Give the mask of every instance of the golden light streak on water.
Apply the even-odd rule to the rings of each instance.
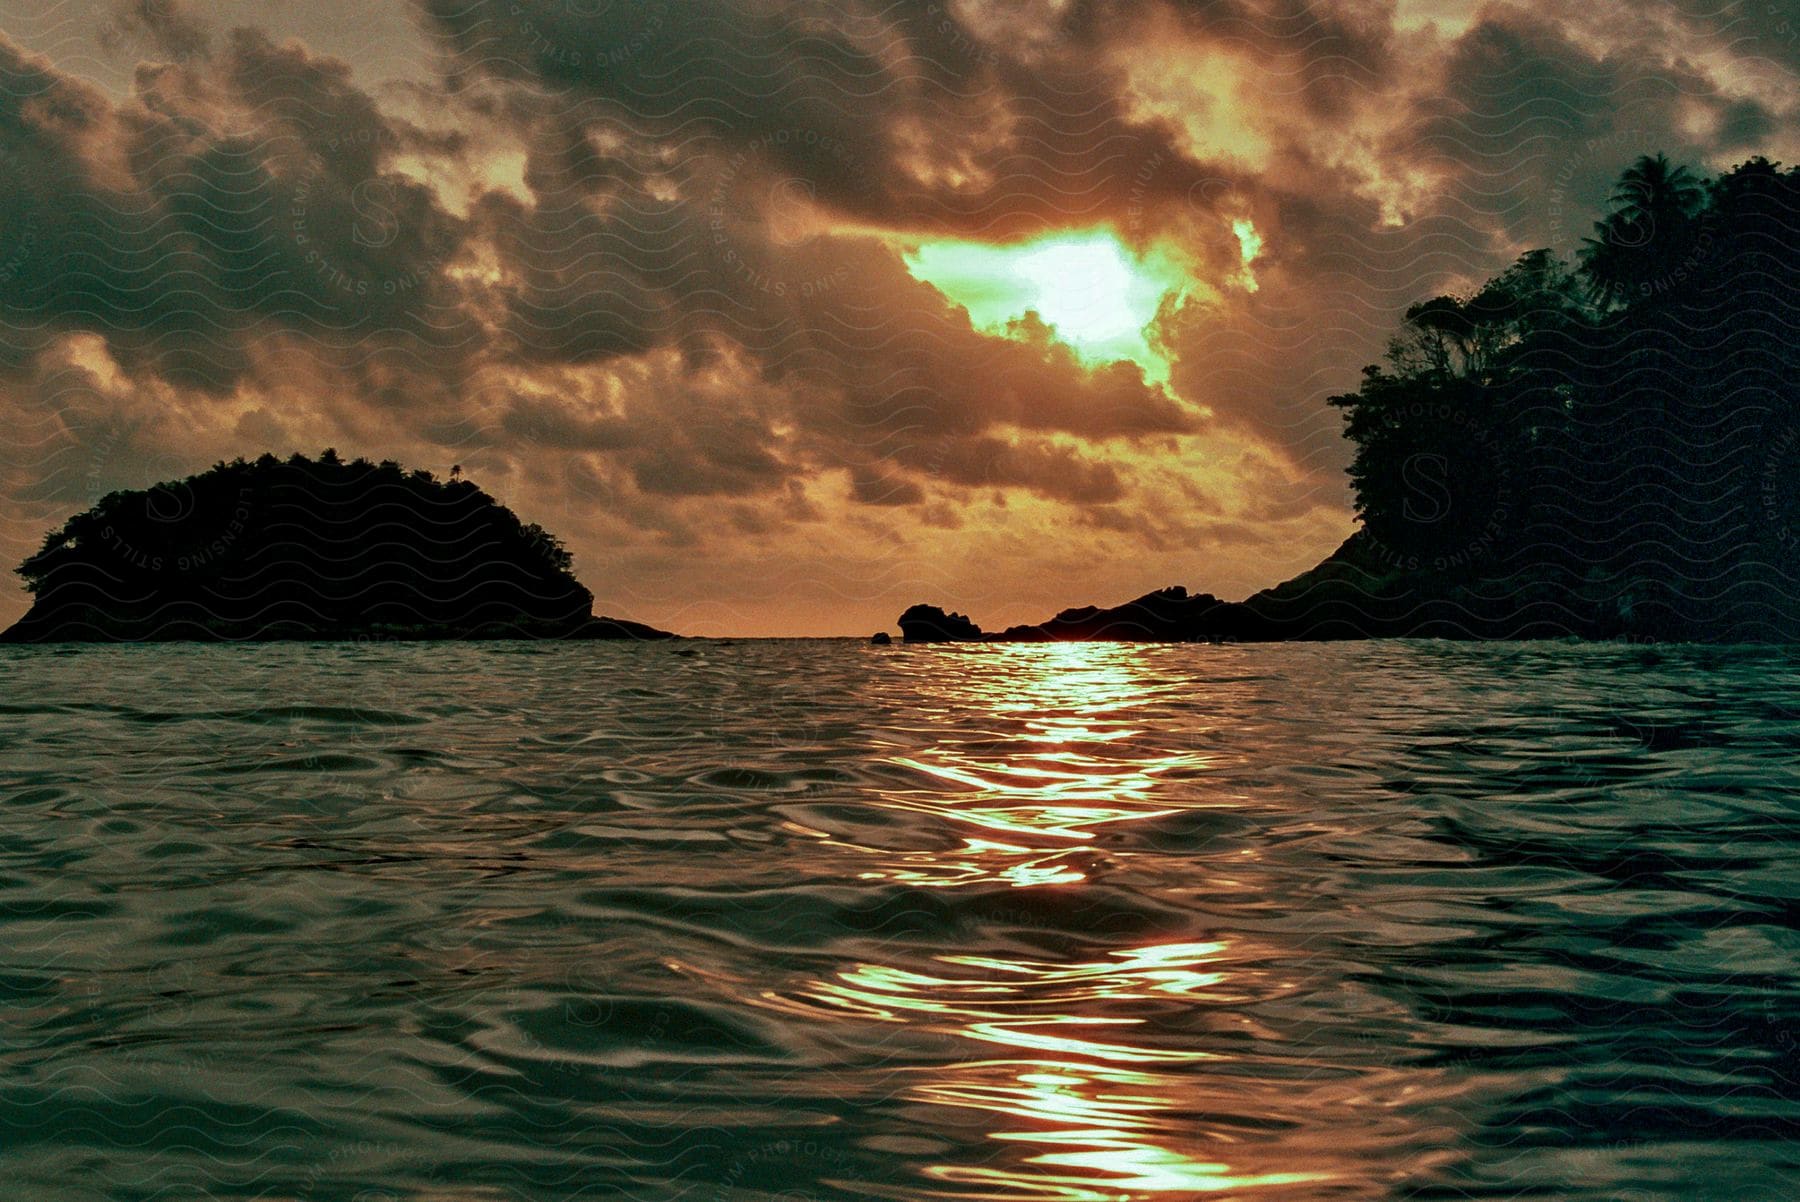
[[[1205,1098],[1208,1070],[1229,1069],[1228,1056],[1198,1047],[1181,1022],[1181,1010],[1238,995],[1224,967],[1234,952],[1225,938],[1183,938],[1116,948],[1102,956],[1067,960],[976,954],[945,948],[929,973],[866,961],[801,991],[807,1002],[895,1023],[921,1025],[970,1049],[966,1058],[907,1073],[909,1095],[923,1103],[988,1116],[987,1140],[1013,1150],[996,1164],[943,1163],[928,1167],[928,1176],[982,1198],[1048,1198],[1099,1202],[1322,1182],[1330,1171],[1289,1165],[1236,1170],[1231,1141],[1199,1138],[1178,1119]],[[977,737],[955,734],[889,761],[921,786],[884,791],[882,805],[998,832],[998,837],[965,837],[954,850],[911,853],[901,862],[862,875],[928,887],[963,888],[1000,882],[1024,890],[1053,890],[1064,903],[1078,905],[1089,876],[1077,860],[1112,829],[1180,812],[1166,804],[1171,773],[1202,777],[1209,757],[1199,751],[1143,743],[1144,719],[1167,687],[1116,646],[1062,645],[1019,655],[1009,672],[943,677],[941,729],[982,731]],[[997,1059],[976,1050],[997,1045],[1011,1054]],[[967,726],[954,720],[962,710],[981,714]]]
[[[1182,1072],[1228,1059],[1154,1032],[1146,1015],[1117,1013],[1165,998],[1205,1001],[1208,990],[1227,983],[1227,974],[1209,967],[1231,952],[1228,943],[1214,940],[1126,948],[1098,961],[1067,963],[953,954],[937,957],[947,972],[939,976],[865,963],[815,988],[813,999],[893,1021],[931,1023],[963,1040],[1017,1049],[1014,1058],[966,1060],[916,1072],[910,1093],[921,1102],[979,1112],[999,1121],[987,1134],[995,1143],[1026,1146],[1010,1168],[944,1163],[927,1169],[938,1180],[982,1189],[978,1197],[1042,1197],[1115,1200],[1191,1191],[1210,1192],[1330,1180],[1330,1172],[1292,1167],[1239,1172],[1228,1162],[1233,1147],[1226,1140],[1204,1147],[1179,1139],[1180,1116],[1204,1097],[1205,1077]]]
[[[945,693],[938,700],[945,709],[981,710],[985,727],[998,718],[1013,732],[1008,740],[948,738],[913,755],[896,754],[888,761],[911,776],[918,787],[885,791],[882,804],[992,831],[993,837],[967,836],[959,852],[906,857],[905,862],[861,873],[862,879],[887,879],[929,886],[958,887],[999,880],[1020,888],[1079,883],[1087,875],[1070,857],[1080,844],[1092,842],[1107,827],[1176,813],[1154,801],[1171,772],[1201,770],[1208,757],[1198,752],[1142,748],[1141,711],[1164,687],[1144,678],[1117,647],[1070,644],[1032,649],[1033,655],[1019,657],[1013,671],[996,675],[980,688]]]

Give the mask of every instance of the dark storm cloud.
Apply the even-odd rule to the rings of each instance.
[[[680,255],[679,211],[640,193],[641,208],[628,198],[618,203],[630,215],[595,213],[576,194],[558,206],[540,191],[537,204],[525,205],[510,197],[490,193],[482,205],[480,221],[512,275],[505,295],[504,354],[523,363],[582,364],[647,350],[665,340],[685,313],[668,295],[658,295],[656,275]]]
[[[325,345],[398,329],[430,342],[444,331],[425,312],[453,313],[457,304],[442,276],[461,235],[426,187],[382,167],[402,137],[350,83],[343,64],[311,58],[298,46],[276,47],[260,34],[238,30],[210,66],[164,64],[139,68],[137,96],[122,105],[0,40],[0,157],[10,165],[0,198],[8,227],[30,232],[30,244],[0,294],[0,310],[24,336],[7,339],[11,349],[31,351],[61,331],[101,333],[120,365],[205,391],[223,392],[251,368],[251,343],[269,325],[288,328]]]
[[[1110,464],[1089,459],[1068,446],[1057,446],[1031,441],[1007,441],[989,436],[950,443],[939,453],[928,447],[902,458],[923,461],[935,477],[961,486],[996,488],[1022,487],[1055,499],[1081,505],[1099,505],[1119,500],[1126,492],[1118,471]]]
[[[907,228],[1003,237],[1108,218],[1131,203],[1188,202],[1196,185],[1216,174],[1180,155],[1164,125],[1127,119],[1116,69],[1101,60],[1106,26],[1083,4],[1035,27],[1041,36],[983,42],[951,15],[1016,6],[946,5],[918,0],[878,5],[809,2],[754,6],[730,0],[647,0],[588,8],[558,0],[419,0],[422,14],[457,66],[448,77],[463,86],[480,77],[513,80],[604,103],[617,121],[641,134],[757,155],[759,170],[804,180],[817,199],[842,215]],[[1335,26],[1293,22],[1294,31],[1325,43],[1327,64],[1339,62]],[[1149,199],[1132,179],[1146,161],[1160,164]]]
[[[1543,228],[1545,192],[1555,185],[1570,193],[1570,207],[1592,214],[1623,166],[1652,143],[1684,158],[1696,151],[1680,128],[1680,101],[1705,96],[1711,88],[1691,71],[1667,68],[1629,55],[1598,55],[1580,46],[1561,29],[1518,12],[1504,12],[1479,21],[1452,46],[1444,67],[1445,88],[1414,100],[1411,121],[1394,131],[1382,149],[1388,160],[1414,163],[1441,176],[1440,205],[1460,204],[1464,212],[1491,229],[1521,239],[1539,239],[1556,232]]]
[[[876,133],[857,118],[888,81],[880,41],[859,45],[851,28],[856,22],[834,13],[831,5],[748,6],[719,0],[637,0],[628,4],[570,4],[555,0],[421,0],[420,9],[460,62],[482,73],[576,89],[613,102],[635,122],[704,122],[744,140],[787,128],[808,128],[871,152],[865,143]],[[833,182],[844,191],[856,186],[851,172],[839,171]]]
[[[1757,146],[1776,131],[1776,118],[1764,105],[1752,99],[1740,99],[1726,104],[1721,114],[1718,135],[1721,148],[1735,150]]]
[[[1759,60],[1800,71],[1800,12],[1784,0],[1663,0],[1664,4],[1683,19],[1687,31],[1708,36],[1731,47],[1734,57],[1754,71]]]
[[[641,437],[632,423],[614,414],[594,414],[585,406],[577,406],[561,399],[545,396],[515,397],[508,403],[500,427],[510,438],[581,451],[616,451],[641,444]]]
[[[850,473],[853,500],[862,505],[899,507],[918,505],[926,499],[925,490],[916,480],[887,462],[877,460],[855,464]]]
[[[197,17],[191,5],[179,0],[118,0],[109,19],[101,25],[97,36],[102,48],[114,51],[130,48],[134,42],[146,43],[159,59],[176,62],[205,57],[211,46],[211,35],[204,22]]]

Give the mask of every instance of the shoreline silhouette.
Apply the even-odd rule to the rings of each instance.
[[[932,604],[913,605],[898,617],[903,641],[1257,641],[1415,637],[1780,642],[1800,640],[1800,248],[1800,173],[1757,157],[1709,181],[1657,154],[1631,164],[1571,266],[1546,249],[1530,250],[1471,295],[1434,297],[1410,306],[1381,363],[1366,367],[1358,390],[1330,398],[1356,451],[1348,470],[1362,527],[1314,569],[1236,602],[1172,585],[1113,607],[1081,606],[994,633]],[[0,642],[206,640],[676,637],[644,624],[597,616],[561,542],[453,472],[447,482],[391,462],[343,461],[330,449],[317,458],[235,460],[182,480],[110,495],[54,532],[18,569],[35,602]]]

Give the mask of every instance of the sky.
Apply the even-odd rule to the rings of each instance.
[[[1176,583],[1233,599],[1306,570],[1355,529],[1334,393],[1352,389],[1413,300],[1471,289],[1528,248],[1575,249],[1624,165],[1655,150],[1712,173],[1756,155],[1800,161],[1800,12],[1785,0],[358,0],[189,4],[174,0],[0,0],[0,423],[0,561],[16,564],[65,518],[113,489],[146,487],[239,455],[323,450],[465,475],[566,542],[600,612],[697,635],[867,635],[922,600],[999,627]],[[30,597],[0,586],[0,624],[18,617]]]

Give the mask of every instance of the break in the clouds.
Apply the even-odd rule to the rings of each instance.
[[[1769,4],[1229,0],[1225,2],[628,0],[419,0],[399,11],[320,2],[290,25],[280,6],[61,2],[0,11],[0,415],[1,555],[15,562],[63,515],[105,493],[262,451],[322,448],[468,472],[521,512],[564,536],[605,609],[693,632],[865,632],[925,595],[1003,625],[1073,601],[1113,601],[1171,581],[1238,594],[1308,566],[1352,529],[1331,393],[1352,384],[1411,300],[1478,281],[1530,246],[1572,250],[1623,164],[1655,149],[1715,170],[1755,154],[1796,158],[1800,25]]]

